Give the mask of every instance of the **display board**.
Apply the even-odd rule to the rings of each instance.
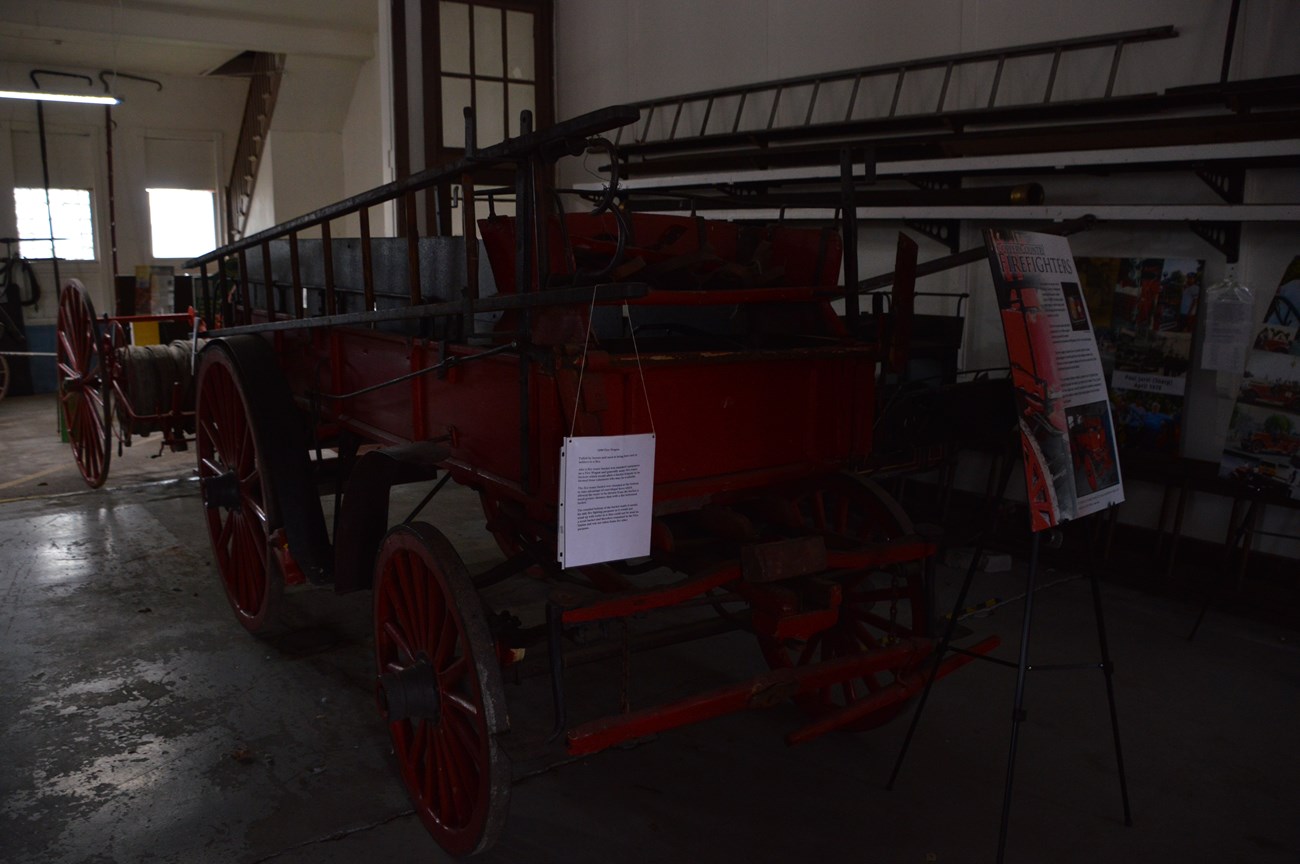
[[[1188,372],[1202,288],[1204,260],[1177,258],[1114,258],[1093,257],[1074,259],[1089,311],[1105,373],[1115,424],[1116,442],[1120,452],[1142,452],[1175,455],[1179,453]]]
[[[1274,491],[1300,499],[1300,337],[1300,255],[1288,266],[1257,330],[1240,384],[1220,466],[1220,475],[1261,491]]]
[[[1124,499],[1105,375],[1069,244],[1060,236],[1003,229],[985,230],[985,241],[1001,315],[1017,405],[1032,531],[1037,531],[1095,512]]]

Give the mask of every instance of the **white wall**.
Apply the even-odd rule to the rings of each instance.
[[[381,112],[379,94],[380,62],[373,59],[361,66],[356,78],[342,132],[346,194],[355,194],[382,184],[384,180],[383,164],[384,142],[381,125]]]
[[[1178,26],[1180,37],[1149,51],[1138,45],[1126,53],[1118,92],[1139,92],[1218,79],[1230,0],[1154,0],[1142,3],[1114,0],[1077,3],[1012,0],[917,0],[904,4],[867,0],[635,0],[556,0],[556,68],[558,117],[569,117],[604,105],[725,86],[924,57],[1171,24]],[[1238,28],[1238,46],[1234,54],[1234,78],[1300,71],[1293,41],[1300,28],[1300,8],[1289,0],[1245,0]]]

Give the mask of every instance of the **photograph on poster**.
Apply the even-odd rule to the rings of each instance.
[[[1122,451],[1158,452],[1173,455],[1179,452],[1181,421],[1196,322],[1200,302],[1204,262],[1196,259],[1166,258],[1093,258],[1076,259],[1084,296],[1091,315],[1117,425],[1117,444]]]
[[[1297,331],[1300,327],[1300,256],[1296,256],[1290,263],[1283,276],[1277,291],[1268,308],[1264,322],[1256,337],[1254,344],[1255,350],[1277,353],[1300,354],[1300,341],[1297,337]]]
[[[1259,326],[1241,378],[1220,464],[1219,475],[1259,492],[1274,492],[1300,499],[1300,349],[1296,340],[1297,310],[1300,306],[1300,259],[1299,255],[1290,262]]]
[[[1075,478],[1076,496],[1081,497],[1111,487],[1119,484],[1118,460],[1116,442],[1111,423],[1111,416],[1106,400],[1074,406],[1066,411]]]

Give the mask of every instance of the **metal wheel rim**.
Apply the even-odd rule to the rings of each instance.
[[[421,661],[433,666],[444,710],[438,721],[408,718],[391,721],[385,713],[402,780],[422,822],[441,847],[456,857],[481,852],[493,843],[504,825],[509,797],[509,766],[495,736],[506,727],[506,715],[498,662],[482,608],[463,564],[448,541],[431,526],[417,523],[395,527],[383,542],[376,565],[374,608],[377,674],[396,674]]]
[[[268,569],[268,540],[275,527],[270,492],[246,396],[233,363],[225,352],[217,348],[205,354],[200,371],[196,409],[198,469],[205,505],[205,519],[226,597],[241,624],[252,633],[262,633],[272,622],[283,583]],[[239,482],[239,507],[208,506],[208,484],[232,471]]]
[[[838,623],[806,640],[777,640],[760,634],[758,643],[771,668],[793,668],[883,646],[888,639],[924,636],[929,627],[920,565],[907,565],[902,575],[902,590],[895,592],[888,576],[878,571],[863,571],[840,578],[844,596]],[[872,480],[849,475],[837,475],[821,485],[801,490],[791,502],[807,529],[826,534],[887,541],[913,534],[913,524],[895,500]],[[873,673],[798,697],[795,702],[811,716],[820,716],[856,702],[891,684],[894,677],[887,673]],[[849,731],[862,731],[883,724],[901,712],[906,703],[899,702],[845,727]],[[907,615],[908,624],[889,625],[889,607],[894,598]]]
[[[76,280],[70,280],[60,292],[56,339],[56,362],[59,379],[59,397],[63,418],[76,463],[87,484],[93,488],[101,486],[107,478],[111,453],[111,397],[105,383],[94,308],[86,291]]]

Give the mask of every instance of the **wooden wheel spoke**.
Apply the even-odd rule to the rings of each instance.
[[[404,555],[400,554],[393,559],[393,566],[395,577],[392,581],[393,588],[392,607],[401,631],[406,639],[413,656],[427,646],[421,641],[422,629],[415,626],[412,607],[408,593],[412,579],[408,562]]]
[[[453,653],[459,640],[459,627],[449,605],[444,604],[442,612],[442,619],[433,660],[435,667],[441,669],[448,666],[452,659]]]
[[[471,813],[477,788],[476,778],[477,770],[477,746],[464,747],[445,723],[439,732],[447,759],[448,773],[453,795],[457,803],[457,815]]]
[[[61,327],[57,335],[58,341],[63,350],[63,356],[67,357],[70,365],[66,367],[69,371],[69,377],[78,374],[81,364],[77,362],[80,355],[72,345],[66,332]]]
[[[201,457],[199,461],[201,477],[214,477],[225,473],[222,467],[219,463],[208,457]]]
[[[269,518],[260,501],[255,500],[250,497],[245,498],[245,504],[250,514],[254,517],[253,522],[258,528],[264,538],[270,534],[266,527],[269,525]]]
[[[441,735],[435,732],[433,736],[432,759],[436,772],[438,799],[437,811],[444,825],[453,826],[460,824],[456,797],[452,788],[449,770],[439,770],[446,767],[449,759],[445,741]]]
[[[228,549],[231,541],[234,529],[234,523],[236,516],[233,511],[228,511],[225,518],[222,521],[222,525],[215,544],[220,549],[224,550]]]
[[[405,668],[415,662],[415,654],[407,641],[405,634],[391,621],[385,621],[380,629],[382,633],[391,643],[403,665],[401,668]]]
[[[255,452],[251,428],[246,425],[242,429],[237,447],[237,456],[233,464],[237,466],[238,473],[241,477],[248,477],[255,473],[255,468],[253,464],[253,459]]]
[[[479,715],[479,707],[463,694],[443,690],[443,694],[444,707],[454,707],[454,710],[459,711],[463,716],[477,718]]]
[[[477,718],[477,710],[467,716],[454,712],[450,712],[444,715],[444,722],[447,728],[451,730],[462,750],[468,754],[477,754],[482,745],[477,726],[471,722],[470,717]],[[477,765],[477,757],[475,761]]]
[[[427,755],[429,746],[428,742],[430,728],[428,723],[422,721],[417,722],[402,720],[403,727],[409,731],[408,737],[410,753],[417,763]]]

